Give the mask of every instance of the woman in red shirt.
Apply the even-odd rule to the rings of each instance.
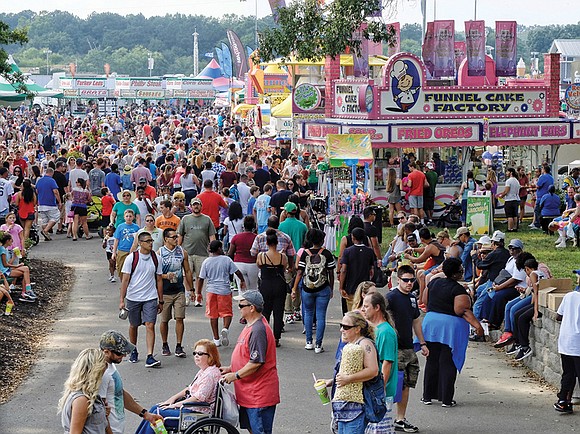
[[[244,231],[234,235],[231,239],[228,254],[238,269],[243,275],[247,290],[258,290],[258,268],[256,264],[256,257],[249,254],[254,241],[257,236],[255,232],[256,224],[254,217],[249,215],[244,218],[243,225]]]

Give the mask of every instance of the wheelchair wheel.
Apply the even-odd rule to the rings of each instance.
[[[209,418],[207,419],[203,419],[195,423],[188,427],[184,434],[239,434],[239,431],[233,426],[227,422],[221,419],[213,418]]]

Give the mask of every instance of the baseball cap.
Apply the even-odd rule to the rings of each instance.
[[[258,309],[263,309],[264,300],[262,294],[258,291],[254,290],[250,290],[232,298],[237,301],[241,301],[243,300],[247,301]]]
[[[84,159],[80,158],[77,158],[76,160],[76,164],[79,165],[83,164],[84,163]]]
[[[498,230],[496,230],[493,234],[491,238],[491,241],[496,242],[501,241],[505,239],[505,233],[502,232]]]
[[[409,234],[407,237],[407,241],[417,241],[417,238],[415,234]]]
[[[144,177],[140,177],[139,179],[139,183],[147,183],[147,179]]]
[[[512,239],[509,244],[508,247],[516,248],[522,250],[523,250],[524,246],[523,242],[519,239]]]
[[[479,244],[486,245],[490,245],[491,243],[491,239],[488,235],[484,235],[476,242]]]
[[[289,213],[296,211],[297,207],[293,202],[287,202],[284,206],[284,210]]]
[[[246,169],[246,173],[251,173],[255,172],[254,168],[252,167],[247,167]]]
[[[192,206],[195,203],[202,205],[202,203],[201,199],[197,198],[193,198],[190,203]]]
[[[427,168],[431,170],[434,170],[435,168],[434,164],[432,162],[428,162],[426,165]]]
[[[126,165],[124,168],[124,172],[128,174],[129,173],[131,172],[131,167],[130,165]]]
[[[102,334],[100,341],[100,345],[99,343],[101,349],[106,349],[122,354],[128,354],[132,352],[136,347],[126,339],[120,332],[114,330],[110,330]]]
[[[461,235],[468,233],[469,233],[469,229],[466,227],[461,227],[457,229],[456,234],[454,237],[454,239],[458,239]]]

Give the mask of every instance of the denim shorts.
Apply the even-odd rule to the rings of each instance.
[[[276,404],[272,406],[259,408],[249,408],[240,406],[239,410],[240,428],[244,429],[251,430],[252,434],[272,434],[274,417],[276,408]]]
[[[156,323],[157,316],[158,298],[142,302],[126,300],[126,308],[128,311],[128,318],[131,326],[137,327],[146,323]]]

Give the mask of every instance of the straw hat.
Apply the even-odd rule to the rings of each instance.
[[[134,191],[128,190],[121,190],[117,195],[117,199],[120,201],[124,200],[123,199],[123,194],[125,193],[129,193],[131,196],[131,202],[133,202],[136,198],[136,194]]]

